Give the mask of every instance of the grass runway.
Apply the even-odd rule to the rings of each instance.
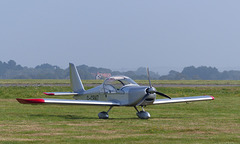
[[[52,91],[71,91],[69,87],[57,87],[0,87],[0,143],[6,144],[11,143],[92,143],[183,143],[208,143],[231,144],[236,144],[240,143],[240,87],[179,87],[173,88],[167,87],[156,89],[173,97],[205,95],[212,95],[216,99],[212,101],[198,102],[186,104],[185,103],[148,106],[144,109],[151,114],[151,118],[147,120],[142,120],[137,118],[135,109],[131,107],[113,107],[109,114],[110,119],[104,120],[100,120],[97,115],[99,112],[108,110],[109,107],[91,106],[48,105],[24,105],[17,102],[14,98],[39,98],[48,97],[41,92]],[[59,97],[63,99],[68,97]]]

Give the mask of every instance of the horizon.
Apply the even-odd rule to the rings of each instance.
[[[115,69],[107,67],[101,67],[93,66],[85,64],[76,64],[74,63],[75,66],[78,66],[85,65],[89,67],[104,68],[109,69],[113,71],[125,72],[130,71],[135,71],[139,68],[143,67],[145,68],[147,67],[142,66],[134,68],[123,68]],[[182,72],[183,69],[187,67],[191,67],[189,66],[184,66],[186,67],[171,69],[170,67],[165,69],[163,74],[156,70],[158,68],[154,67],[156,68],[151,68],[150,66],[149,70],[150,68],[150,71],[157,73],[161,76],[161,75],[165,75],[169,74],[169,73],[171,70],[179,72]],[[37,64],[34,66],[29,66],[23,65],[14,60],[12,61],[16,62],[16,65],[21,65],[19,66],[30,68],[34,68],[41,65],[46,64],[48,64],[52,66],[57,66],[61,68],[62,69],[68,69],[68,67],[64,68],[57,65],[52,65],[54,64],[48,63]],[[223,67],[222,69],[217,67],[211,66],[205,66],[208,67],[216,68],[219,72],[235,70],[238,71],[240,71],[240,67],[238,68],[233,68],[229,67],[228,69],[226,68],[224,69]],[[0,60],[0,62],[5,63],[3,62],[7,63],[11,60],[5,61]],[[195,68],[202,67],[200,66],[194,66]],[[192,66],[194,65],[190,65]],[[203,66],[205,65],[201,65]]]

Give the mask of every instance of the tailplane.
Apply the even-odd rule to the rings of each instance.
[[[77,93],[81,93],[85,91],[84,87],[81,80],[80,76],[75,66],[73,65],[75,64],[69,63],[70,75],[71,89],[72,87],[73,92]]]

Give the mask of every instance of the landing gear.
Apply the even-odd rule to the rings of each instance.
[[[146,111],[144,109],[142,105],[141,108],[142,106],[142,111],[139,111],[135,105],[134,108],[135,108],[137,112],[136,115],[141,119],[146,119],[150,118],[150,114]],[[107,112],[104,111],[99,113],[98,115],[99,119],[108,119],[109,117],[108,113],[109,113],[113,106],[111,106]]]
[[[142,107],[142,111],[139,111],[136,107],[135,105],[134,108],[135,108],[137,112],[136,115],[141,119],[146,119],[150,118],[150,114],[144,110],[143,106],[140,107]]]
[[[108,119],[109,117],[108,112],[109,114],[109,112],[112,108],[114,106],[111,106],[107,112],[104,111],[99,113],[98,115],[99,119]]]

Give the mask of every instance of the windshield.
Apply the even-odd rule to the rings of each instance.
[[[128,77],[122,76],[118,76],[120,77],[112,77],[108,78],[105,80],[105,84],[122,83],[120,84],[123,86],[131,84],[137,85],[137,83]]]
[[[105,90],[106,89],[110,89],[111,87],[111,91],[115,91],[120,90],[123,86],[132,85],[138,85],[136,82],[129,78],[124,76],[120,76],[118,77],[111,77],[106,79],[104,83]]]

